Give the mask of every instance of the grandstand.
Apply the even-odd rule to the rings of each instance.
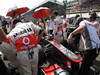
[[[79,14],[83,17],[88,17],[88,13],[92,11],[96,12],[98,15],[99,17],[100,15],[100,0],[74,0],[68,3],[67,4],[67,9],[69,9],[71,10],[67,10],[67,16],[69,17],[73,17],[77,14]]]

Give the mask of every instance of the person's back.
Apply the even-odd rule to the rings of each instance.
[[[51,18],[48,22],[48,29],[50,34],[52,34],[54,29],[55,29],[56,22],[54,21],[55,17],[53,16],[51,16]]]
[[[12,36],[14,38],[12,39],[16,39],[24,35],[24,36],[27,35],[32,34],[34,32],[32,28],[33,27],[33,23],[29,22],[25,23],[18,22],[20,23],[17,23],[16,27],[13,29],[12,30],[8,35],[8,36]],[[15,41],[16,40],[14,40],[14,41]]]
[[[36,75],[37,75],[37,71],[38,67],[37,68],[38,64],[38,54],[40,47],[38,44],[38,39],[37,41],[38,37],[37,36],[41,28],[39,26],[35,25],[31,22],[23,22],[25,23],[20,22],[18,23],[17,23],[15,27],[8,35],[9,38],[11,39],[12,43],[15,47],[15,48],[17,55],[16,57],[19,64],[18,66],[17,66],[19,70],[21,75],[31,75],[33,71],[33,74]]]
[[[99,48],[100,47],[100,39],[98,38],[98,35],[97,35],[96,28],[93,26],[93,24],[90,22],[86,20],[85,20],[80,23],[81,26],[85,26],[85,28],[84,31],[82,32],[82,35],[81,38],[84,38],[82,39],[84,42],[82,42],[83,43],[83,45],[81,44],[82,48],[81,49],[89,50],[88,49],[93,49],[97,47]],[[85,39],[84,41],[83,39]],[[83,46],[84,46],[84,47]]]
[[[56,25],[58,25],[62,23],[62,19],[61,16],[57,16],[55,19]]]
[[[63,19],[62,18],[58,12],[56,12],[54,13],[55,17],[55,21],[57,26],[61,24],[62,24]]]

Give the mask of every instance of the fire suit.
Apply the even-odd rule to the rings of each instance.
[[[22,23],[20,22],[18,23],[17,23],[14,29],[9,33],[7,37],[9,37],[13,46],[14,49],[16,53],[16,57],[17,67],[20,73],[20,75],[37,75],[38,63],[38,53],[41,48],[40,44],[39,46],[38,43],[38,38],[37,36],[39,32],[41,29],[40,27],[36,25],[31,22]]]

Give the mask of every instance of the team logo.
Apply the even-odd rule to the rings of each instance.
[[[27,37],[24,37],[22,41],[23,44],[28,45],[29,45],[30,41],[31,40]]]

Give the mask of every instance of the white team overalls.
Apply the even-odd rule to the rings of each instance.
[[[35,25],[31,22],[27,22],[29,23],[18,23],[16,27],[12,30],[8,36],[9,37],[10,37],[16,49],[16,52],[17,56],[16,56],[18,64],[18,68],[21,75],[37,75],[38,63],[38,53],[41,48],[40,44],[39,46],[37,42],[37,37],[34,33],[39,31],[40,29],[39,27]]]

